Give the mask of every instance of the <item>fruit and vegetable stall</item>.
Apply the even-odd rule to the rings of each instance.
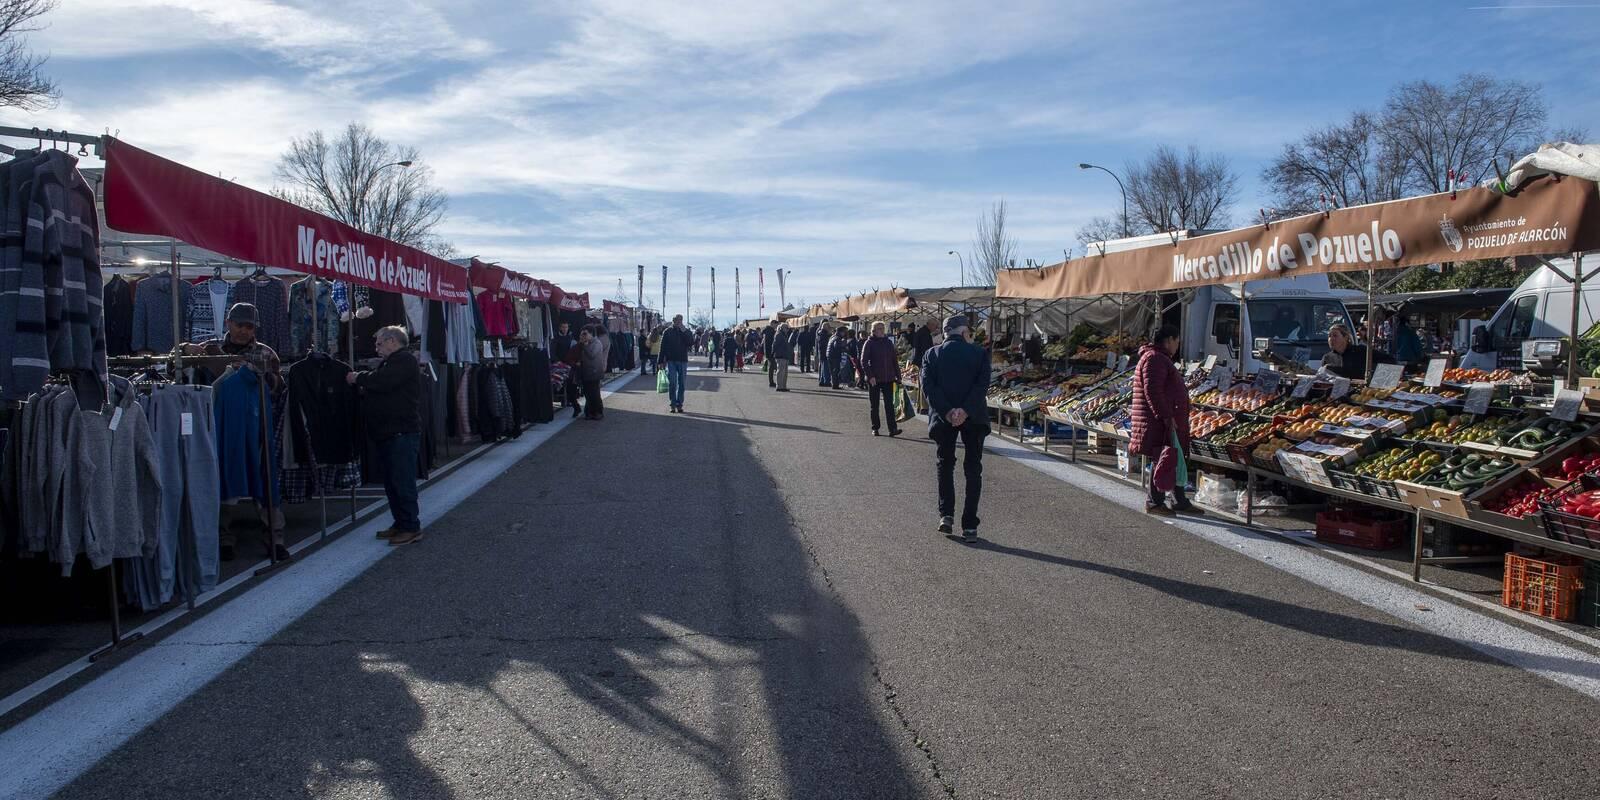
[[[1191,400],[1189,461],[1202,488],[1196,499],[1254,526],[1261,512],[1315,524],[1318,538],[1345,546],[1392,550],[1412,538],[1412,577],[1420,577],[1421,566],[1500,562],[1505,545],[1495,548],[1491,542],[1504,539],[1525,552],[1515,555],[1583,573],[1582,560],[1600,560],[1600,418],[1578,403],[1556,402],[1552,384],[1514,373],[1448,370],[1430,386],[1421,374],[1381,388],[1323,375],[1234,376],[1193,364],[1184,369]],[[1074,434],[1041,437],[1039,425],[1005,427],[1005,436],[1075,462],[1082,452],[1116,456],[1115,475],[1143,483],[1142,458],[1127,453],[1133,369],[1119,364],[1075,375],[1010,371],[998,375],[990,403],[1002,412],[1028,413]],[[1557,609],[1556,618],[1572,620],[1577,603],[1530,603],[1520,593],[1550,589],[1548,585],[1508,588],[1507,604],[1520,608]],[[1232,485],[1232,491],[1206,493],[1206,485]],[[1562,598],[1577,585],[1562,584]]]

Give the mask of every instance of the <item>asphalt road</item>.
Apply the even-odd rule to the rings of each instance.
[[[637,381],[608,400],[605,421],[574,424],[430,527],[426,541],[383,560],[65,787],[59,797],[400,798],[900,798],[1483,798],[1589,796],[1600,782],[1590,737],[1599,710],[1592,699],[1002,457],[987,458],[983,543],[972,548],[935,534],[932,448],[918,422],[903,439],[871,438],[864,395],[815,389],[815,378],[794,376],[789,394],[770,393],[761,374],[691,373],[686,415],[670,415],[651,381]]]

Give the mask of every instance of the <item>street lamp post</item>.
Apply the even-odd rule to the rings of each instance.
[[[1081,163],[1077,166],[1082,170],[1097,169],[1105,172],[1116,180],[1122,195],[1123,206],[1122,223],[1122,229],[1123,237],[1126,238],[1130,236],[1128,225],[1129,218],[1128,213],[1128,203],[1126,189],[1121,179],[1114,172],[1107,168],[1087,163]]]
[[[964,264],[964,259],[958,251],[951,250],[946,253],[948,254],[957,256],[961,271],[960,284],[965,287],[967,275]]]
[[[409,168],[414,162],[410,160],[404,160],[381,166],[373,170],[365,184],[353,210],[354,214],[354,228],[365,231],[363,216],[367,197],[378,174],[384,170],[393,167]]]

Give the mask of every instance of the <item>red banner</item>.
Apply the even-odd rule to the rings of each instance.
[[[470,264],[471,269],[470,278],[473,286],[494,292],[503,292],[512,296],[536,302],[545,302],[548,298],[542,287],[548,284],[521,273],[515,272],[495,264],[483,263],[474,258]]]
[[[107,137],[104,197],[107,225],[117,231],[170,237],[241,260],[410,295],[457,303],[471,300],[466,269],[413,248],[378,237],[271,196],[185,166]]]
[[[619,315],[631,315],[632,309],[628,306],[619,302],[608,300],[603,300],[603,308],[605,313]]]
[[[552,300],[561,310],[574,311],[586,311],[590,308],[588,293],[578,294],[564,293],[556,286],[557,296]]]

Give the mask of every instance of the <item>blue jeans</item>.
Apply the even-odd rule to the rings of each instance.
[[[394,436],[376,443],[386,496],[394,522],[394,529],[398,531],[415,532],[421,529],[418,504],[418,493],[416,485],[420,439],[419,432]]]
[[[671,361],[666,363],[669,385],[669,404],[673,407],[682,407],[684,402],[684,393],[686,376],[687,362],[681,361]]]
[[[832,369],[828,359],[823,357],[818,360],[819,370],[819,386],[829,386],[831,382]]]

